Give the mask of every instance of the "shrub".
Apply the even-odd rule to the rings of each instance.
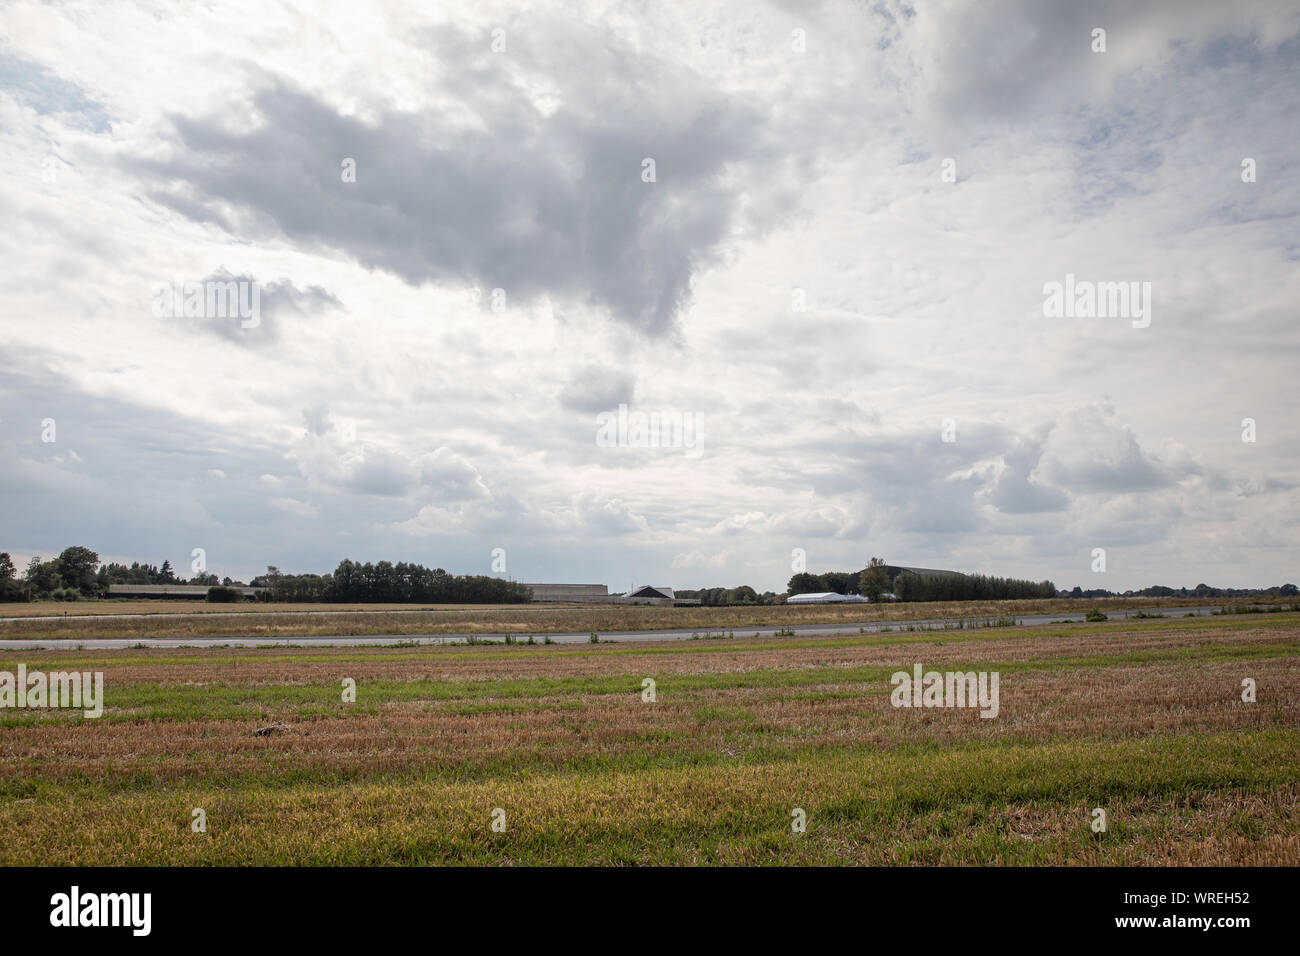
[[[237,602],[241,599],[241,595],[239,591],[231,587],[221,586],[213,586],[208,589],[206,597],[206,601],[210,603],[233,603]]]
[[[1099,622],[1108,620],[1108,615],[1099,610],[1091,609],[1085,614],[1085,621],[1090,622]]]

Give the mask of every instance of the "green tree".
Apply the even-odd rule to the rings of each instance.
[[[842,572],[830,571],[820,575],[824,590],[840,594],[848,594],[858,583],[858,576],[851,572]]]
[[[879,602],[883,594],[888,593],[890,582],[886,564],[884,560],[876,557],[872,557],[867,567],[861,574],[859,578],[859,589],[860,593],[874,603]]]
[[[60,574],[57,560],[43,561],[39,556],[35,556],[29,561],[25,575],[25,580],[30,590],[37,596],[45,596],[64,587],[64,583]]]
[[[25,599],[26,595],[16,578],[17,570],[9,553],[0,551],[0,601],[16,601]]]
[[[99,561],[98,553],[81,546],[73,546],[65,549],[55,561],[59,574],[66,586],[76,588],[84,593],[93,593],[96,585],[95,576]]]
[[[828,590],[824,580],[821,576],[801,571],[790,578],[787,587],[787,594],[794,595],[808,593],[818,593]]]

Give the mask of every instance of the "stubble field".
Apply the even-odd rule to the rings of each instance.
[[[68,711],[0,710],[0,864],[1300,864],[1300,614],[1265,616],[1153,620],[943,632],[597,645],[0,652],[0,670],[103,671],[106,712],[96,721]],[[976,710],[891,707],[890,674],[918,663],[927,670],[999,672],[1000,713],[984,720]],[[1092,832],[1093,808],[1105,809],[1107,830]],[[1241,700],[1245,677],[1257,684],[1255,703]],[[345,678],[356,682],[355,703],[341,700]],[[190,827],[196,807],[205,811],[206,833]],[[805,814],[806,831],[792,831],[796,809]],[[642,699],[646,678],[654,680],[654,702]]]
[[[969,619],[1032,614],[1079,613],[1093,608],[1114,615],[1156,612],[1161,608],[1199,606],[1207,613],[1219,607],[1242,607],[1257,603],[1247,599],[1135,598],[1099,599],[1034,599],[1001,601],[902,603],[874,605],[793,605],[697,607],[526,604],[522,605],[342,605],[254,603],[227,605],[190,601],[90,601],[71,604],[56,602],[0,604],[0,642],[10,638],[88,640],[103,638],[217,638],[231,636],[277,640],[295,636],[473,634],[526,636],[570,632],[608,632],[681,628],[708,630],[882,622],[903,624],[924,619]],[[1263,607],[1284,606],[1274,602],[1260,602]]]

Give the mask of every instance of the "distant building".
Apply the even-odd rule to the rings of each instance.
[[[869,603],[866,598],[858,595],[841,594],[834,592],[819,592],[790,596],[787,600],[787,604],[837,604],[841,603],[858,604]]]
[[[907,572],[920,576],[953,576],[958,577],[965,576],[964,572],[913,567],[886,565],[886,571],[891,581],[895,579],[900,573]]]
[[[533,590],[533,602],[602,602],[609,596],[607,586],[602,584],[554,584],[533,583],[522,585]]]
[[[210,585],[160,585],[138,584],[109,584],[108,597],[178,598],[189,599],[205,599]],[[234,586],[230,588],[251,599],[270,589],[262,587]]]
[[[643,586],[630,592],[628,596],[634,598],[662,598],[672,601],[674,598],[674,593],[672,587],[658,586]]]
[[[533,602],[559,602],[605,604],[670,606],[676,604],[672,587],[648,586],[637,588],[626,594],[609,594],[606,585],[581,584],[549,584],[527,583],[523,585],[533,590]]]

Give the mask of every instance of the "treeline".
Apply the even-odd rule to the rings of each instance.
[[[863,572],[840,572],[833,571],[820,574],[805,572],[797,573],[790,578],[787,587],[787,595],[831,592],[839,594],[857,594],[859,582]]]
[[[277,601],[359,603],[522,603],[531,600],[531,590],[521,584],[487,576],[451,574],[441,568],[429,569],[414,563],[381,561],[374,564],[343,560],[332,574],[283,574],[273,565],[249,584],[269,588],[259,599]],[[107,596],[111,584],[168,584],[216,587],[245,587],[244,582],[202,573],[188,579],[177,577],[167,559],[161,565],[101,563],[97,552],[75,545],[51,560],[33,557],[21,577],[8,552],[0,552],[0,601],[28,601],[41,599],[74,600]]]
[[[919,574],[888,565],[880,558],[874,556],[863,570],[851,572],[797,573],[788,582],[788,595],[826,592],[861,595],[875,601],[893,598],[905,602],[956,601],[975,601],[1057,597],[1057,591],[1053,582],[1006,578],[977,574]]]
[[[1254,588],[1223,588],[1213,587],[1202,583],[1191,589],[1184,587],[1177,589],[1165,586],[1153,586],[1137,590],[1114,592],[1103,589],[1094,589],[1084,590],[1077,586],[1070,591],[1061,591],[1058,596],[1072,598],[1115,597],[1178,597],[1199,598],[1246,597],[1294,597],[1300,595],[1300,588],[1291,583],[1262,589]]]
[[[783,603],[785,597],[770,591],[759,593],[753,588],[747,585],[733,588],[708,588],[693,590],[674,590],[675,597],[682,599],[697,599],[705,606],[760,605],[769,605]]]
[[[919,575],[904,571],[893,580],[894,593],[899,601],[910,602],[1002,600],[1057,597],[1056,585],[1049,580],[1038,582],[1021,579],[996,577],[979,574],[947,575]]]
[[[375,603],[525,603],[532,599],[532,590],[520,583],[483,575],[453,575],[441,568],[429,569],[415,563],[383,561],[360,563],[345,558],[331,574],[284,574],[272,565],[266,574],[253,579],[250,585],[270,588],[266,599],[279,602]]]
[[[164,560],[161,566],[133,562],[130,566],[114,562],[101,566],[96,576],[97,582],[107,593],[107,586],[113,584],[154,584],[247,586],[241,581],[236,581],[227,576],[220,580],[216,574],[199,574],[187,579],[176,575],[168,560]]]
[[[133,562],[130,566],[114,562],[101,564],[97,552],[81,546],[71,546],[49,561],[35,555],[20,577],[9,553],[0,551],[0,601],[28,601],[41,599],[76,600],[106,596],[111,584],[152,584],[243,585],[228,578],[219,581],[215,574],[199,575],[188,580],[176,576],[169,562],[164,560],[161,566]]]

